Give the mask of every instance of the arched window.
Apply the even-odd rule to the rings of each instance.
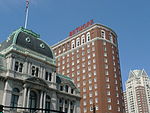
[[[17,107],[18,105],[19,96],[19,92],[20,92],[18,88],[13,88],[12,92],[11,103],[11,107]]]
[[[105,40],[105,31],[103,30],[101,30],[101,38],[104,38]]]
[[[36,108],[37,104],[37,94],[33,91],[30,92],[29,103],[29,108]],[[30,110],[31,113],[33,113],[37,110]]]
[[[85,42],[85,35],[82,35],[81,38],[81,44],[84,44]]]
[[[86,35],[86,40],[87,42],[90,41],[91,36],[90,38],[90,33],[89,31]]]
[[[51,101],[50,95],[49,97],[47,94],[46,99],[45,109],[50,109],[50,105]],[[46,111],[45,113],[50,113],[50,111]]]
[[[75,49],[75,43],[74,39],[71,43],[72,50],[74,47]]]
[[[69,89],[68,85],[65,85],[65,92],[68,92],[68,87]]]
[[[80,38],[77,38],[76,41],[76,47],[80,46]]]

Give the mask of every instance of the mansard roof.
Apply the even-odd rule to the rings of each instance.
[[[72,80],[72,79],[64,75],[60,74],[57,73],[56,80],[57,83],[60,84],[66,84],[72,87],[73,88],[77,89]]]
[[[37,34],[30,30],[25,29],[22,27],[12,33],[8,38],[7,40],[0,44],[0,51],[2,51],[8,48],[12,45],[16,45],[29,50],[33,51],[48,57],[52,59],[54,58],[53,52],[52,51],[48,44],[47,44],[43,41],[40,39],[40,35]]]

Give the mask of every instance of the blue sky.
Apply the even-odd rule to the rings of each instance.
[[[150,27],[150,0],[30,0],[29,13],[29,22],[27,28],[32,30],[41,35],[41,38],[49,44],[52,45],[61,40],[67,37],[70,31],[92,19],[95,21],[93,22],[103,24],[111,28],[118,34],[118,38],[120,57],[122,75],[123,83],[127,80],[128,74],[130,70],[139,69],[145,69],[150,76],[150,52],[148,52],[150,49],[150,35],[149,37],[150,30],[149,25]],[[15,30],[21,26],[24,26],[25,14],[25,0],[0,0],[0,42],[4,41],[8,36],[11,32]]]

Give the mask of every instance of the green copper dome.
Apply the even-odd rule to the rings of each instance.
[[[5,41],[1,44],[0,45],[0,51],[4,51],[2,50],[6,49],[12,45],[16,45],[26,49],[31,50],[38,53],[48,57],[52,59],[54,58],[53,53],[51,49],[45,42],[40,39],[40,35],[37,34],[30,30],[25,29],[22,27],[12,33],[6,41]]]

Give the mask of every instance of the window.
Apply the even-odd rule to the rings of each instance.
[[[107,91],[107,95],[109,96],[110,95],[110,91]]]
[[[110,103],[111,103],[111,98],[107,98],[107,102]]]
[[[69,85],[65,85],[65,92],[68,92],[69,87],[67,86]]]
[[[107,48],[105,46],[104,49],[105,53],[107,50]]]
[[[63,47],[63,51],[65,51],[66,45],[64,43]]]
[[[106,69],[105,74],[105,75],[109,75],[109,73]]]
[[[84,86],[83,91],[84,92],[86,92],[86,88]]]
[[[71,94],[75,93],[74,92],[74,89],[71,89]]]
[[[87,78],[85,77],[87,76],[83,75],[83,79]]]
[[[16,60],[14,70],[20,72],[22,72],[23,67],[23,63],[21,63],[17,61]]]
[[[91,91],[89,94],[89,97],[93,97],[91,96],[93,95]]]
[[[52,73],[46,71],[45,76],[45,80],[51,81],[52,79]]]
[[[75,43],[74,39],[71,43],[72,50],[74,47],[75,49]]]
[[[108,110],[112,110],[112,106],[110,105],[108,105]]]
[[[106,82],[109,82],[109,77],[106,77]]]
[[[86,84],[86,81],[83,81],[83,86],[87,85]]]
[[[98,103],[98,98],[95,98],[95,103]]]
[[[89,84],[93,83],[92,82],[92,79],[89,79]]]
[[[110,32],[109,38],[110,42],[114,43],[113,42],[113,38],[111,33]]]
[[[80,38],[77,38],[76,41],[76,47],[80,46]]]
[[[109,89],[110,89],[110,84],[106,84],[106,88]]]
[[[83,101],[83,105],[86,106],[86,101]]]
[[[105,31],[103,30],[101,30],[101,37],[105,39]]]
[[[98,79],[94,78],[94,82],[97,82],[97,80]]]
[[[97,90],[96,92],[95,90],[95,96],[99,95],[98,94]]]
[[[70,42],[67,42],[67,48],[69,51],[70,47]]]
[[[29,103],[29,108],[36,108],[37,106],[37,96],[35,92],[33,91],[30,92]],[[35,111],[36,110],[31,110],[31,113],[34,113]]]
[[[63,86],[60,86],[60,91],[63,91]]]
[[[103,41],[103,45],[106,45],[106,41]]]
[[[91,98],[90,100],[90,104],[93,104],[93,100]]]
[[[94,88],[97,89],[97,84],[96,85],[95,83]]]
[[[39,68],[35,66],[32,66],[32,70],[31,74],[34,76],[37,76],[38,77],[39,72]]]
[[[86,99],[86,94],[83,94],[83,99]]]
[[[89,31],[86,35],[86,38],[87,42],[90,41],[91,36],[90,38],[90,33]]]
[[[107,57],[107,53],[104,53],[104,56]]]
[[[18,88],[13,88],[12,92],[11,103],[11,107],[17,107],[18,105],[19,96],[19,92],[20,92]]]
[[[108,63],[108,62],[107,58],[104,58],[104,62],[107,63]]]
[[[92,90],[92,86],[89,86],[89,90]]]
[[[81,38],[81,44],[84,44],[85,42],[85,35],[82,35]]]
[[[45,109],[50,109],[51,98],[47,95],[46,94],[46,98]],[[45,113],[50,113],[50,111],[45,111]]]
[[[84,50],[82,53],[82,56],[86,55],[85,54]]]
[[[84,108],[84,113],[88,111],[86,110],[88,109]]]
[[[82,61],[85,61],[85,57],[82,57]]]
[[[105,65],[105,69],[108,69],[108,65],[106,63]]]
[[[88,59],[92,58],[90,57],[92,56],[88,55]]]

